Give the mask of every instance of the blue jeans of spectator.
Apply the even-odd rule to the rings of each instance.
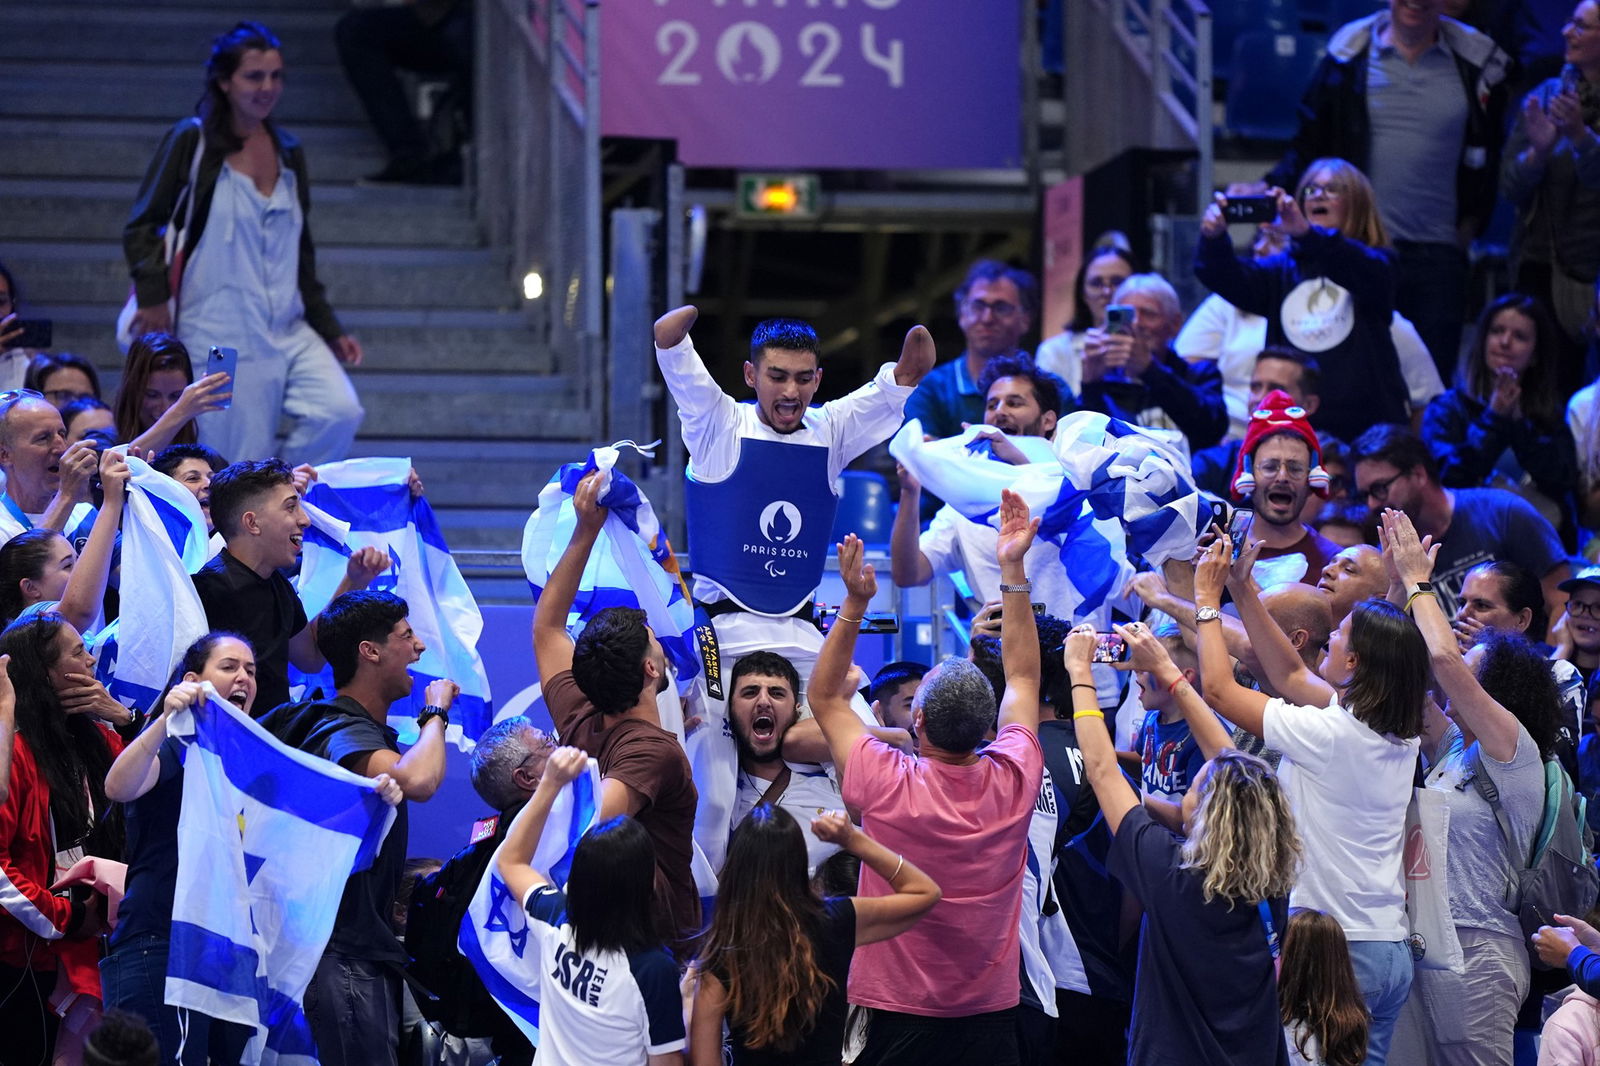
[[[160,1045],[162,1063],[180,1061],[186,1066],[206,1066],[208,1059],[217,1062],[237,1062],[254,1031],[248,1027],[218,1020],[194,1010],[181,1011],[164,1003],[164,990],[168,965],[169,941],[158,936],[141,936],[120,942],[100,964],[103,1003],[107,1009],[118,1008],[141,1016],[150,1027]],[[180,1044],[184,1047],[181,1060],[177,1059]]]
[[[1413,978],[1413,960],[1406,942],[1350,941],[1349,948],[1356,979],[1371,1016],[1367,1057],[1363,1066],[1385,1066],[1396,1022],[1409,995]]]
[[[305,995],[304,1009],[322,1066],[398,1066],[401,979],[397,968],[366,960],[326,954],[321,959]]]
[[[1469,267],[1466,255],[1457,245],[1431,242],[1395,241],[1394,245],[1398,258],[1396,300],[1397,311],[1413,323],[1426,345],[1447,388],[1455,377],[1465,314]]]

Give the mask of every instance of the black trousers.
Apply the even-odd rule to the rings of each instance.
[[[56,985],[56,972],[16,968],[0,965],[0,1049],[0,1061],[9,1066],[48,1066],[52,1062],[59,1020],[47,1001]]]
[[[426,136],[415,115],[397,71],[449,76],[454,94],[464,101],[471,95],[473,40],[470,2],[462,2],[441,21],[431,26],[424,24],[413,5],[398,7],[354,8],[341,17],[336,28],[336,42],[342,66],[392,160],[420,161],[430,154]]]
[[[854,1066],[1020,1066],[1017,1042],[1017,1007],[1006,1010],[953,1018],[928,1017],[875,1009],[871,1016],[866,1045]]]

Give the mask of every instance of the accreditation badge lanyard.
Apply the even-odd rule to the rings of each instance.
[[[18,522],[25,531],[34,528],[34,523],[22,510],[15,500],[7,493],[0,496],[7,510]]]
[[[1269,902],[1261,899],[1258,903],[1258,912],[1270,953],[1273,960],[1275,975],[1281,970],[1280,946],[1280,939],[1275,927]]]

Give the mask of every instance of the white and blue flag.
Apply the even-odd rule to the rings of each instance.
[[[537,941],[529,934],[529,918],[520,900],[514,898],[497,870],[501,850],[497,849],[462,920],[458,938],[459,951],[470,961],[486,989],[533,1045],[539,1044],[539,957],[528,948]],[[598,819],[600,788],[599,764],[591,757],[584,773],[564,786],[555,797],[530,865],[564,889],[579,839]]]
[[[188,489],[132,455],[126,459],[131,473],[125,502],[121,540],[121,587],[138,591],[121,599],[120,617],[89,639],[90,648],[97,657],[96,674],[112,696],[130,708],[149,710],[156,704],[187,648],[211,628],[190,576],[207,563],[209,534],[198,501]]]
[[[568,618],[569,631],[577,634],[595,613],[609,607],[642,608],[670,663],[680,687],[687,687],[700,672],[700,659],[695,645],[693,608],[677,571],[677,564],[652,505],[639,487],[614,467],[621,447],[638,447],[629,441],[593,450],[585,463],[564,464],[540,492],[538,506],[525,526],[521,559],[536,603],[570,541],[577,522],[572,500],[579,482],[595,469],[605,472],[598,503],[607,509],[607,518],[588,561]]]
[[[208,687],[206,703],[174,713],[167,729],[183,743],[184,789],[178,828],[178,871],[165,990],[165,1003],[254,1028],[243,1062],[285,1066],[314,1066],[318,1057],[300,1004],[332,931],[347,878],[372,863],[396,815],[374,790],[374,782],[328,761],[287,747]]]
[[[1210,518],[1184,459],[1160,436],[1103,414],[1078,411],[1059,421],[1051,441],[1052,459],[1017,465],[973,456],[973,439],[987,429],[976,425],[957,437],[925,443],[919,420],[909,421],[890,442],[890,452],[931,492],[973,521],[996,525],[1002,488],[1020,494],[1041,523],[1037,536],[1058,545],[1063,566],[1079,599],[1073,617],[1089,615],[1117,597],[1134,572],[1130,557],[1141,557],[1151,566],[1192,555],[1201,522]]]
[[[411,670],[414,680],[411,698],[391,708],[390,722],[406,740],[416,737],[415,716],[424,706],[426,684],[441,677],[455,681],[462,689],[453,706],[447,738],[468,750],[494,718],[488,678],[477,647],[484,626],[481,612],[447,545],[427,500],[412,497],[407,483],[412,464],[408,458],[362,458],[318,466],[318,480],[310,486],[305,500],[334,521],[349,526],[343,541],[331,533],[329,523],[315,520],[305,534],[298,591],[309,618],[327,606],[344,577],[349,557],[360,548],[373,546],[389,554],[392,566],[369,585],[372,590],[393,592],[407,602],[411,627],[428,648]],[[331,692],[331,677],[322,684]]]

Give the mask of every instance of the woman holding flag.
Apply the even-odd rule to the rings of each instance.
[[[161,712],[120,755],[105,778],[107,799],[125,804],[128,872],[117,926],[101,968],[106,1006],[128,1010],[145,1018],[162,1047],[162,1061],[202,1066],[208,1061],[237,1062],[254,1029],[217,1020],[195,1011],[180,1011],[163,1003],[174,897],[178,873],[178,830],[183,790],[183,767],[179,742],[168,736],[167,723],[179,709],[204,704],[208,682],[219,696],[249,715],[256,697],[255,654],[249,642],[237,634],[213,630],[189,646],[175,674],[179,679],[165,694]],[[387,775],[380,775],[378,792],[391,807],[401,800],[400,786]]]
[[[535,793],[513,823],[498,855],[497,868],[512,899],[526,911],[538,987],[522,989],[539,1004],[538,1059],[542,1066],[573,1066],[602,1062],[619,1066],[682,1066],[686,1038],[677,967],[651,917],[656,864],[650,834],[633,818],[623,814],[588,829],[570,852],[570,869],[565,892],[531,864],[558,793],[587,770],[588,755],[575,747],[560,747],[550,756]]]

